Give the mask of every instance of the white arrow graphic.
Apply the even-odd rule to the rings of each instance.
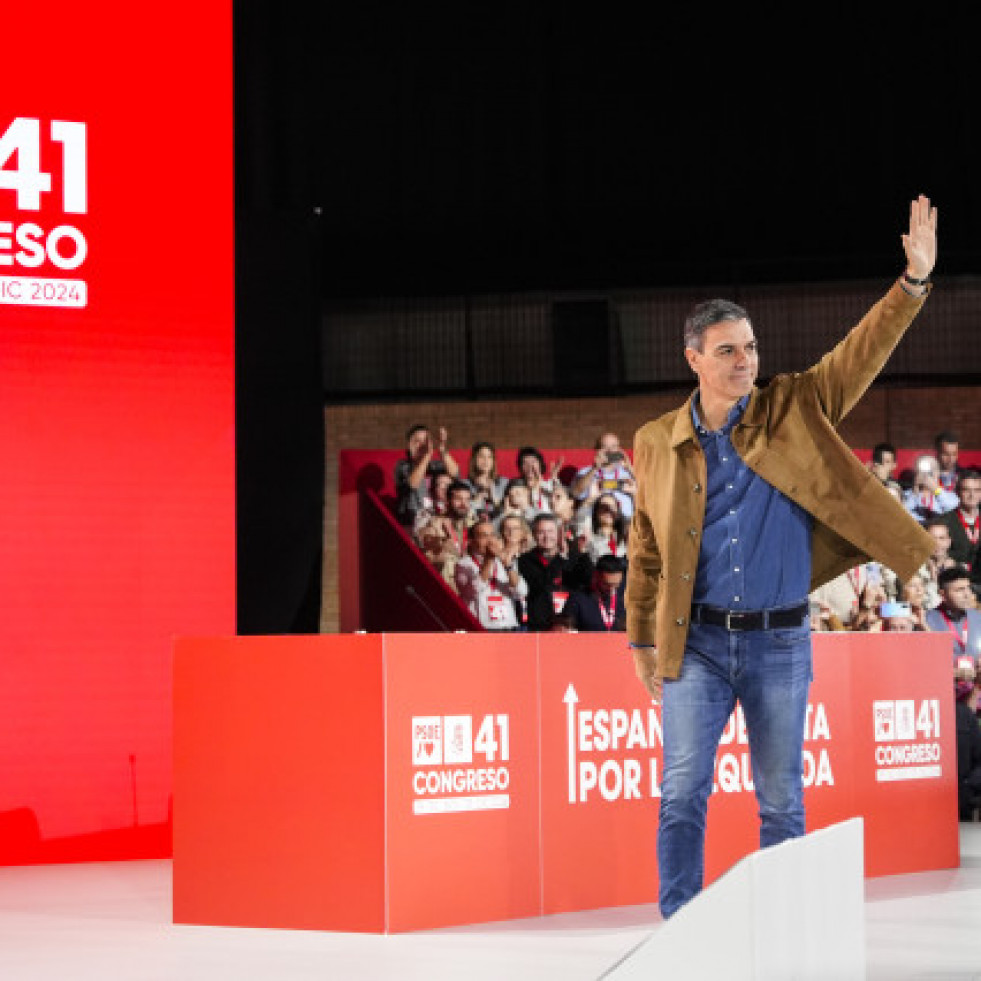
[[[569,803],[575,803],[577,795],[576,776],[576,743],[575,720],[575,706],[579,700],[574,686],[571,682],[563,699],[567,706],[567,729],[569,773]]]

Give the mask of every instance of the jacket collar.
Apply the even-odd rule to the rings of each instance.
[[[674,450],[687,441],[697,441],[693,421],[692,404],[698,392],[697,388],[677,412],[672,429],[671,438],[671,446]],[[748,404],[737,426],[760,428],[765,424],[765,409],[762,403],[758,387],[754,385],[750,395]]]

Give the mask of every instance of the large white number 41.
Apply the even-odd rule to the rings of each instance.
[[[41,120],[32,118],[19,117],[14,119],[0,138],[0,190],[10,190],[16,192],[17,210],[38,211],[41,206],[41,194],[50,192],[52,187],[51,173],[41,171]],[[70,214],[84,214],[87,210],[87,180],[86,127],[84,123],[54,120],[50,126],[51,141],[62,144],[63,164],[63,211]],[[7,167],[16,153],[16,167]]]

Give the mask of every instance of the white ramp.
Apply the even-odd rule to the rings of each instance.
[[[728,981],[790,981],[796,979],[831,981],[865,979],[863,821],[858,817],[747,856],[660,927],[656,932],[602,977],[611,981],[651,980],[656,978],[705,979],[724,978]]]

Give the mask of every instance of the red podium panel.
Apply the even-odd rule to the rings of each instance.
[[[403,634],[181,641],[176,650],[174,913],[177,922],[373,931],[397,931],[652,901],[658,892],[655,847],[662,756],[660,712],[637,682],[622,635]],[[868,876],[953,867],[958,864],[955,741],[948,641],[941,635],[841,635],[815,636],[815,679],[808,708],[803,770],[809,831],[855,816],[864,817]],[[738,708],[722,736],[709,812],[705,874],[710,882],[757,846],[758,826],[745,728]]]

